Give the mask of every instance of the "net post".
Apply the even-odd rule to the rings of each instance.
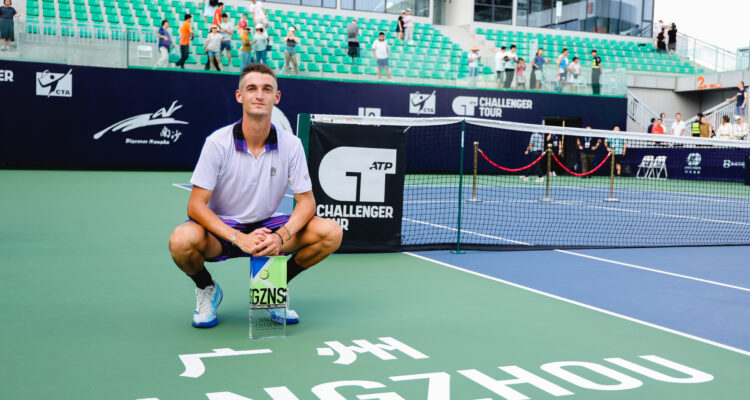
[[[615,165],[614,148],[609,152],[611,160],[610,165],[610,172],[609,193],[609,197],[603,200],[606,202],[619,202],[618,199],[613,197],[614,175]]]
[[[477,181],[478,158],[478,141],[474,141],[474,147],[473,158],[474,164],[473,173],[472,196],[472,201],[477,201],[476,193]]]
[[[545,197],[539,200],[543,202],[551,202],[552,200],[550,197],[550,184],[551,170],[552,148],[552,144],[548,142],[546,151],[547,155],[547,173],[545,185],[546,185],[545,193]]]
[[[463,198],[462,200],[463,184],[464,156],[465,123],[465,120],[462,120],[461,124],[460,147],[459,183],[458,200],[457,225],[457,230],[456,249],[450,253],[459,254],[464,254],[465,252],[460,249],[461,220],[462,214],[462,206]]]

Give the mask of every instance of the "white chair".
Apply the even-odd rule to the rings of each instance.
[[[649,174],[651,166],[654,160],[654,156],[652,155],[647,155],[645,156],[644,156],[641,162],[638,166],[638,169],[636,174],[636,178],[647,178]],[[641,176],[640,175],[640,174],[643,169],[645,175]]]
[[[152,60],[153,56],[153,48],[152,46],[145,45],[141,45],[137,46],[137,57],[139,64],[141,60],[148,60],[147,65],[148,63],[149,65]]]
[[[661,179],[662,171],[664,174],[663,180],[668,178],[666,163],[667,156],[657,156],[652,163],[649,173],[650,173],[650,178],[657,179]]]

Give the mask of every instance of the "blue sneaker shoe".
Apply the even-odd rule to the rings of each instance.
[[[283,323],[283,313],[281,309],[270,309],[268,310],[272,320],[276,323],[281,324]],[[298,324],[299,320],[298,314],[293,309],[287,309],[286,314],[286,324]]]
[[[193,316],[192,326],[200,328],[209,328],[217,325],[218,319],[216,311],[223,298],[223,293],[218,284],[214,281],[212,285],[203,289],[195,288],[197,306]]]

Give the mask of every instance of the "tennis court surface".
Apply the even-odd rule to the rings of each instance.
[[[189,172],[2,171],[0,182],[10,192],[0,198],[2,212],[0,285],[5,314],[2,330],[0,399],[277,399],[552,399],[750,399],[750,276],[747,272],[748,246],[601,250],[450,253],[446,251],[411,253],[334,255],[290,284],[291,302],[302,323],[288,327],[288,338],[248,340],[248,260],[240,259],[208,266],[225,291],[217,327],[203,331],[189,326],[194,304],[193,284],[172,263],[166,246],[169,234],[185,217],[188,192],[172,184],[188,182]]]

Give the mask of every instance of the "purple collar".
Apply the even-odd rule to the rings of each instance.
[[[242,119],[233,126],[233,133],[235,149],[242,152],[247,152],[247,146],[242,130]],[[278,141],[277,132],[275,126],[271,124],[270,132],[267,138],[266,143],[265,150],[267,151],[278,150]]]

